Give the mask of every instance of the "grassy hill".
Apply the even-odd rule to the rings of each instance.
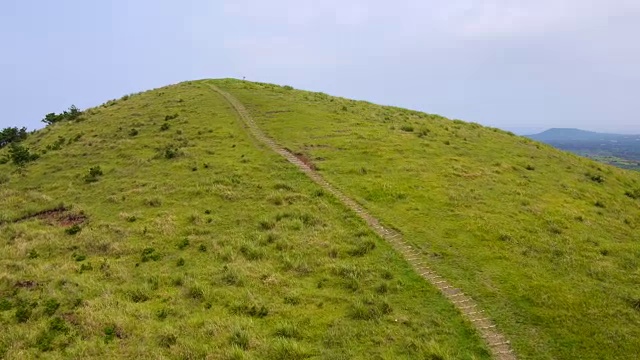
[[[640,336],[640,175],[568,154],[528,139],[474,124],[398,108],[386,107],[278,86],[232,80],[208,80],[184,83],[122,98],[84,112],[78,120],[56,123],[29,136],[22,144],[41,157],[20,169],[10,163],[0,164],[0,326],[0,354],[10,359],[43,356],[54,358],[79,357],[337,359],[364,358],[489,359],[487,347],[447,300],[410,269],[406,262],[358,218],[292,166],[247,135],[232,108],[207,85],[214,84],[238,98],[268,135],[316,168],[329,182],[348,194],[419,249],[422,260],[475,299],[511,341],[518,356],[525,359],[631,359],[636,357]]]
[[[86,111],[78,121],[57,123],[31,135],[22,144],[42,156],[20,170],[9,162],[0,167],[0,358],[127,358],[296,359],[399,358],[488,359],[488,351],[472,329],[443,297],[409,269],[408,265],[355,216],[280,157],[259,147],[240,126],[232,109],[203,82],[191,82],[126,97]],[[101,175],[90,175],[90,169],[100,167]],[[7,148],[0,150],[0,159],[9,152]],[[72,236],[75,224],[82,229]]]

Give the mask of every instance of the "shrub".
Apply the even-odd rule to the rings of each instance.
[[[419,138],[423,138],[427,136],[430,132],[431,131],[427,128],[421,128],[417,133],[417,135]]]
[[[39,155],[30,152],[28,148],[12,143],[9,149],[9,158],[13,163],[15,165],[20,167],[24,167],[27,163],[35,161],[39,158]]]
[[[294,88],[292,86],[286,85],[283,87],[285,90],[293,90]]]
[[[128,296],[131,301],[135,303],[140,303],[148,301],[151,298],[145,293],[139,289],[138,289],[128,293]]]
[[[142,253],[142,255],[141,262],[156,261],[157,261],[161,258],[160,254],[157,253],[154,248],[145,248]]]
[[[16,127],[7,127],[0,131],[0,149],[12,143],[17,143],[21,141],[26,139],[28,134],[26,128],[24,127],[20,129]]]
[[[602,183],[605,181],[604,177],[598,174],[586,174],[587,177],[592,181],[598,183]]]
[[[0,300],[0,311],[7,311],[11,309],[13,305],[8,299],[3,298],[1,299]]]
[[[179,258],[176,264],[179,267],[181,267],[185,265],[185,259],[183,258]]]
[[[140,132],[136,129],[134,128],[129,131],[129,136],[133,137],[138,135],[139,133]]]
[[[525,167],[526,170],[533,171],[535,170],[535,167],[529,164]]]
[[[82,263],[78,271],[79,274],[86,272],[84,271],[89,271],[93,270],[91,263]]]
[[[204,291],[201,287],[197,286],[194,286],[190,287],[187,294],[188,296],[189,297],[193,299],[203,299],[205,294],[204,295]]]
[[[104,335],[104,339],[105,343],[108,343],[112,341],[116,337],[117,333],[117,330],[116,325],[112,324],[107,326],[103,329]]]
[[[163,154],[166,159],[171,159],[175,158],[179,156],[179,152],[178,148],[174,147],[168,147],[165,149]]]
[[[66,229],[65,228],[65,233],[69,235],[74,235],[80,232],[81,231],[81,227],[78,225],[76,224],[72,226]]]
[[[182,250],[189,246],[190,243],[188,239],[187,238],[183,238],[185,239],[180,240],[177,246],[178,248],[178,249]]]
[[[594,205],[599,208],[604,208],[606,207],[604,203],[599,200],[595,202]]]
[[[414,127],[410,125],[406,124],[400,127],[401,130],[407,132],[412,132],[414,131]]]
[[[168,123],[162,123],[164,124],[160,127],[160,131],[165,131],[169,130],[170,126]]]
[[[158,341],[158,342],[160,346],[165,348],[169,348],[177,343],[177,336],[174,334],[164,334],[159,336]]]
[[[45,300],[43,313],[48,316],[50,316],[54,314],[60,306],[60,303],[54,299],[50,299],[46,301]]]
[[[101,166],[97,166],[89,169],[89,173],[84,177],[85,182],[89,183],[96,182],[97,182],[99,177],[103,175],[103,173],[100,167]]]
[[[625,195],[630,198],[633,199],[640,199],[640,188],[635,188],[637,189],[630,190],[625,192]],[[1,180],[0,182],[1,184]]]
[[[179,115],[176,113],[172,115],[166,115],[165,117],[165,121],[173,120],[174,119],[178,118]]]
[[[79,110],[75,105],[71,105],[69,109],[60,114],[50,113],[46,115],[42,122],[48,125],[63,121],[70,121],[78,119],[82,114]]]
[[[28,308],[24,306],[19,306],[14,315],[15,319],[20,323],[24,323],[24,322],[28,321],[32,314],[31,309]]]
[[[156,313],[156,318],[157,316],[158,320],[165,320],[168,316],[170,311],[165,308],[163,308]]]

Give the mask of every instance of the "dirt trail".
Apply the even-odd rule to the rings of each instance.
[[[211,85],[212,90],[224,97],[236,111],[242,121],[248,128],[250,132],[257,140],[284,157],[295,165],[322,188],[336,197],[346,206],[352,210],[361,218],[381,237],[387,241],[399,252],[418,274],[438,289],[460,312],[474,327],[480,336],[484,339],[494,358],[498,360],[515,360],[516,358],[508,340],[497,330],[495,324],[485,316],[483,312],[471,298],[458,289],[453,287],[443,278],[430,269],[422,260],[424,256],[416,249],[403,240],[402,235],[396,231],[382,226],[380,222],[360,205],[330,184],[318,173],[290,152],[265,135],[253,120],[242,104],[233,96],[215,86]]]

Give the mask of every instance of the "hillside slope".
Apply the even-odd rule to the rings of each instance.
[[[488,359],[487,347],[447,300],[415,273],[394,249],[368,229],[364,222],[292,166],[250,137],[224,99],[209,88],[212,83],[238,98],[266,134],[322,174],[328,181],[398,232],[418,250],[420,260],[474,298],[511,341],[519,359],[634,359],[640,342],[640,175],[604,165],[502,131],[422,113],[272,85],[226,79],[189,82],[126,97],[86,111],[78,121],[57,123],[29,136],[23,145],[42,156],[20,170],[10,163],[0,164],[0,326],[0,355],[10,358],[46,356],[53,358],[83,357],[329,359],[372,358]]]
[[[633,359],[640,344],[640,175],[575,156],[525,138],[475,124],[448,120],[438,116],[275,86],[221,79],[216,84],[236,97],[247,107],[260,127],[276,141],[310,162],[333,184],[355,198],[388,226],[395,227],[421,251],[423,260],[478,301],[512,341],[516,351],[522,358],[541,359]]]
[[[0,166],[0,357],[11,359],[37,358],[143,358],[286,359],[404,358],[485,359],[490,355],[478,336],[439,292],[414,273],[393,249],[369,230],[363,222],[280,157],[259,146],[240,125],[231,107],[204,82],[190,82],[129,96],[86,111],[78,120],[53,124],[29,136],[22,144],[41,157],[20,169],[9,162]],[[0,149],[0,158],[7,156],[8,148]]]

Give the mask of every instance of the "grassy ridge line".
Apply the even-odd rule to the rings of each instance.
[[[407,261],[418,274],[441,291],[444,296],[451,301],[467,320],[471,322],[490,348],[494,358],[507,360],[516,358],[505,336],[498,332],[491,320],[481,315],[482,311],[478,309],[474,301],[458,289],[454,288],[445,280],[439,276],[421,262],[419,254],[403,239],[401,234],[393,230],[383,227],[377,219],[370,214],[361,206],[331,185],[315,171],[302,161],[285,149],[277,144],[263,133],[252,119],[242,104],[233,96],[214,85],[210,85],[211,89],[225,98],[237,112],[239,116],[249,129],[252,135],[260,141],[295,165],[314,181],[339,199],[346,206],[355,212],[361,218],[382,238],[388,241]]]

